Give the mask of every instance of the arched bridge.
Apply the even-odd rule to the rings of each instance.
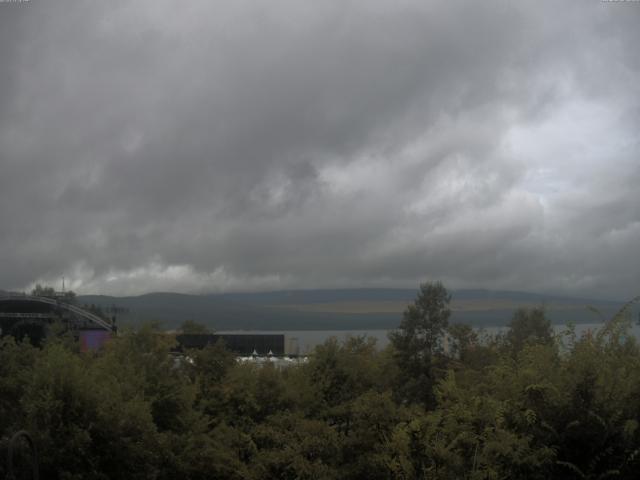
[[[34,302],[56,307],[72,313],[88,321],[97,326],[109,331],[114,331],[113,325],[96,315],[76,306],[54,298],[30,295],[20,293],[4,292],[0,294],[0,305],[5,301],[13,301]],[[18,313],[0,313],[0,316],[7,317],[9,316],[19,318],[44,318],[49,316],[47,314],[29,313],[30,314]]]

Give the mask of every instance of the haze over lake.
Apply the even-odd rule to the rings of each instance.
[[[240,334],[285,334],[285,352],[289,354],[298,353],[303,355],[311,353],[315,347],[323,343],[330,338],[333,337],[342,342],[350,337],[365,337],[374,338],[378,348],[383,349],[389,345],[388,333],[393,330],[377,330],[286,330],[282,331],[264,330],[237,330],[221,331],[217,333]],[[575,324],[574,331],[578,337],[587,332],[597,333],[603,327],[602,323]],[[494,335],[506,331],[508,327],[487,327],[476,330],[482,334]],[[554,325],[555,334],[564,334],[568,329],[567,325]],[[638,339],[640,339],[640,325],[634,324],[630,332]]]

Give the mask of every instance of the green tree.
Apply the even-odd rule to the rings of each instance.
[[[75,305],[77,301],[76,293],[70,290],[63,292],[63,299],[66,303],[73,304]]]
[[[149,474],[155,470],[158,460],[158,438],[151,414],[150,404],[139,395],[129,395],[123,384],[110,375],[103,376],[91,357],[78,355],[65,349],[63,345],[58,344],[45,347],[34,365],[21,402],[25,418],[25,427],[33,433],[40,453],[41,474],[43,478],[91,479],[125,478],[140,479],[149,478]]]
[[[464,324],[453,324],[448,327],[447,332],[450,338],[450,354],[464,363],[467,359],[469,352],[477,347],[478,339],[478,335],[470,325]]]
[[[519,352],[526,345],[539,344],[550,345],[554,342],[552,325],[547,317],[543,307],[536,307],[531,309],[520,308],[516,310],[509,325],[509,329],[506,335],[506,339],[513,352]]]
[[[313,411],[316,416],[326,419],[340,432],[348,434],[353,414],[352,401],[357,397],[369,391],[381,390],[381,386],[386,382],[383,372],[382,358],[375,349],[375,339],[368,337],[351,337],[340,343],[334,338],[329,339],[323,344],[316,347],[314,354],[309,364],[305,366],[305,372],[309,377],[313,389],[316,393],[315,398],[306,408]]]
[[[25,427],[21,417],[22,407],[21,402],[27,385],[32,375],[33,366],[36,361],[39,351],[28,342],[18,342],[11,336],[0,337],[0,434],[7,432],[13,433]]]
[[[400,382],[398,387],[401,399],[411,401],[417,401],[429,406],[433,406],[433,388],[435,380],[435,361],[434,356],[442,351],[442,339],[447,328],[450,315],[449,305],[451,297],[441,282],[427,282],[420,285],[420,289],[414,303],[408,306],[398,329],[388,335],[395,350],[395,358],[400,371]]]
[[[191,380],[198,386],[198,393],[196,401],[200,409],[204,412],[212,416],[216,415],[221,408],[224,380],[229,371],[236,365],[236,358],[234,354],[225,348],[223,341],[220,340],[214,344],[210,344],[202,349],[187,352],[188,358],[186,364]]]
[[[181,325],[179,329],[181,333],[186,334],[208,334],[212,333],[210,329],[205,325],[196,321],[192,320],[185,320]]]
[[[270,417],[256,428],[253,437],[257,446],[258,450],[255,468],[257,478],[279,480],[330,480],[340,478],[338,467],[341,449],[340,438],[336,431],[323,421],[305,419],[298,414],[284,413]]]
[[[55,297],[55,289],[51,287],[44,287],[40,284],[37,284],[33,290],[32,289],[31,295],[35,296],[46,297]]]
[[[351,417],[350,428],[343,437],[343,449],[342,464],[340,468],[341,478],[354,480],[366,478],[370,480],[394,478],[394,471],[388,466],[393,462],[389,455],[388,441],[398,423],[408,421],[412,413],[405,407],[396,405],[390,392],[379,393],[375,391],[368,391],[350,402]]]

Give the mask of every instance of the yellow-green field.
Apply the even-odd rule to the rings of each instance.
[[[396,301],[345,301],[341,302],[297,304],[280,305],[276,308],[302,312],[349,314],[363,314],[388,313],[401,314],[407,306],[408,302]],[[523,307],[529,308],[541,305],[528,302],[519,302],[511,300],[475,300],[454,300],[451,304],[452,311],[469,312],[477,311],[512,310]],[[586,305],[570,304],[559,304],[549,303],[544,306],[550,310],[569,310],[582,309]]]

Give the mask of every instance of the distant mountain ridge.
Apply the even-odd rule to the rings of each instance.
[[[121,324],[136,324],[146,321],[160,322],[165,328],[176,328],[185,320],[197,321],[217,330],[329,330],[386,329],[395,328],[400,322],[403,310],[415,299],[417,289],[376,289],[287,290],[270,292],[211,294],[197,295],[163,292],[150,293],[138,296],[118,297],[95,295],[78,296],[79,303],[106,308],[114,306],[125,308],[128,312],[118,316]],[[544,305],[553,323],[595,323],[601,319],[586,307],[595,307],[606,318],[614,314],[625,302],[583,299],[523,292],[482,290],[452,290],[452,322],[465,322],[478,327],[506,325],[517,308]]]

